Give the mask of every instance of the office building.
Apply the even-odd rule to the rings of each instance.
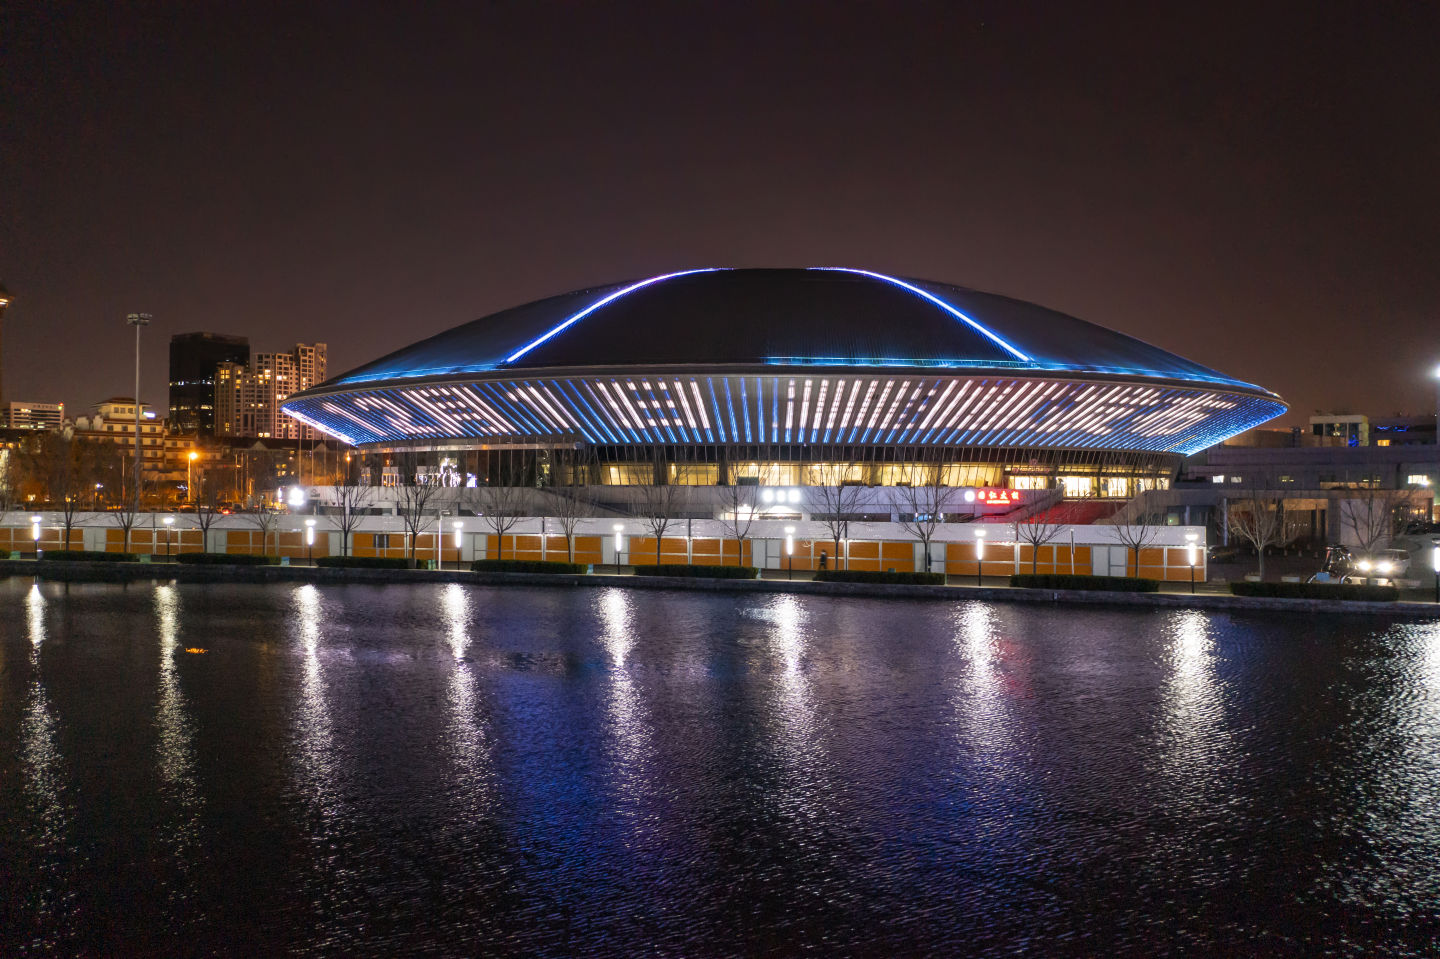
[[[248,338],[207,332],[190,332],[171,337],[169,351],[169,420],[171,429],[178,432],[213,436],[215,431],[215,375],[220,363],[245,364],[249,362],[250,350]]]

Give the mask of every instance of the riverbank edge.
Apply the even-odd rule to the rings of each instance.
[[[451,582],[474,585],[506,585],[732,592],[786,593],[843,597],[961,602],[971,600],[1072,605],[1286,611],[1300,613],[1363,613],[1396,617],[1440,618],[1440,604],[1413,602],[1386,602],[1247,597],[1207,593],[1132,593],[983,586],[927,586],[775,580],[745,580],[603,574],[478,573],[467,570],[423,570],[296,566],[242,566],[120,563],[72,561],[0,560],[0,574],[64,582],[107,582],[168,581],[205,584],[238,583],[256,584],[293,583],[387,585]]]

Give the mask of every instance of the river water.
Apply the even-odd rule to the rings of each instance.
[[[1337,617],[590,589],[273,585],[69,585],[0,580],[0,954],[751,955],[1435,954],[1440,910],[1440,624]]]

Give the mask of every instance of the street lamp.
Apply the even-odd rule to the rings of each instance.
[[[308,563],[313,566],[314,565],[313,548],[315,537],[315,530],[316,520],[312,518],[305,519],[306,533],[305,539],[307,547],[307,553]]]
[[[188,453],[187,468],[187,497],[190,502],[194,503],[192,472],[192,468],[194,463],[198,457],[198,453],[193,449]]]
[[[983,585],[982,579],[983,573],[983,559],[985,543],[985,538],[988,532],[983,529],[977,529],[975,532],[976,537],[975,548],[977,563],[977,586]]]
[[[1434,508],[1440,505],[1440,366],[1436,366],[1433,374],[1436,381],[1436,439],[1437,461],[1437,473],[1433,487],[1436,491],[1435,496],[1432,500],[1432,520],[1440,520],[1440,509]]]
[[[39,542],[41,533],[40,524],[43,517],[37,514],[31,516],[31,533],[34,555],[37,560],[40,558],[40,551]]]
[[[167,563],[170,559],[171,551],[171,531],[175,520],[173,516],[167,516],[162,520],[166,530],[166,557]]]
[[[620,575],[620,557],[623,546],[623,524],[613,524],[615,560],[615,566],[616,574]]]
[[[1194,533],[1187,533],[1185,537],[1187,544],[1186,548],[1187,554],[1187,560],[1190,570],[1190,593],[1195,594],[1195,569],[1197,562],[1197,543],[1198,535]]]
[[[463,558],[458,555],[462,547],[462,541],[463,521],[459,520],[452,521],[454,547],[457,552],[457,558],[463,562]]]
[[[140,335],[142,327],[150,324],[152,318],[150,314],[140,313],[127,314],[127,323],[135,328],[135,391],[134,395],[135,445],[135,480],[134,497],[135,511],[139,512],[142,475],[141,420],[140,387]]]
[[[785,529],[786,536],[785,541],[785,548],[787,556],[787,580],[793,580],[793,569],[794,535],[795,526],[786,526]]]
[[[1436,603],[1440,605],[1440,538],[1437,538],[1432,541],[1434,547],[1432,551],[1432,568],[1435,573],[1436,579]]]

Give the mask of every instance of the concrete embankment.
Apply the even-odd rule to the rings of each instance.
[[[1131,593],[964,585],[934,586],[815,582],[772,579],[740,580],[603,574],[474,573],[468,570],[413,570],[288,566],[223,566],[62,561],[0,560],[0,575],[73,582],[294,583],[387,585],[452,582],[476,585],[514,585],[577,588],[675,589],[719,593],[771,593],[956,602],[982,600],[1001,602],[1063,604],[1092,606],[1286,611],[1296,613],[1362,613],[1397,617],[1440,618],[1440,604],[1417,602],[1382,602],[1246,597],[1212,593]]]

